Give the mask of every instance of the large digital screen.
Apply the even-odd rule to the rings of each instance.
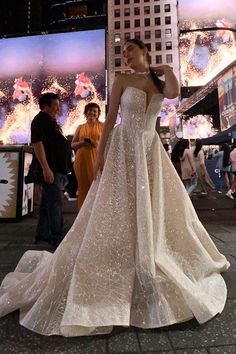
[[[105,30],[86,31],[32,36],[4,39],[0,39],[0,140],[7,144],[26,143],[30,141],[30,125],[33,117],[39,112],[38,99],[41,94],[49,91],[60,94],[61,104],[58,120],[65,135],[74,134],[78,125],[85,121],[83,114],[85,104],[91,101],[98,103],[102,109],[101,119],[104,119],[105,109]]]
[[[232,125],[236,124],[236,66],[235,66],[230,69],[222,76],[218,82],[218,90],[219,104],[220,118],[221,126],[221,130],[229,129]]]
[[[235,60],[236,56],[236,33],[229,30],[210,30],[208,31],[198,31],[181,33],[180,38],[180,52],[181,74],[181,82],[182,86],[203,86],[217,75],[222,70]]]
[[[212,122],[213,120],[211,116],[205,115],[198,115],[185,120],[184,119],[182,123],[183,127],[183,137],[186,139],[195,139],[199,138],[200,139],[209,137],[214,135],[215,133]]]
[[[205,0],[204,2],[197,0],[178,0],[179,7],[178,8],[179,12],[180,30],[212,28],[216,27],[228,29],[226,28],[236,29],[236,7],[235,0]]]

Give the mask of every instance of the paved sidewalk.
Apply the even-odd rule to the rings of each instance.
[[[133,353],[152,354],[162,353],[169,354],[174,353],[185,354],[236,354],[236,216],[235,202],[220,194],[214,192],[208,197],[200,195],[193,198],[193,203],[201,220],[213,239],[220,251],[226,255],[231,264],[231,268],[223,274],[228,287],[228,298],[224,312],[204,325],[200,325],[194,320],[181,324],[154,330],[143,330],[135,328],[115,328],[110,335],[103,336],[66,338],[56,336],[46,337],[36,334],[20,326],[18,322],[18,311],[0,319],[0,354],[60,354],[129,354]],[[41,245],[34,245],[34,232],[38,216],[24,218],[20,223],[0,223],[0,282],[7,272],[14,270],[16,264],[24,252],[29,249],[43,249]],[[76,215],[74,211],[76,207],[74,202],[65,202],[65,230],[69,229]]]

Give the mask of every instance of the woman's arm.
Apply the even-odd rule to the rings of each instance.
[[[164,82],[163,93],[166,98],[171,99],[175,98],[175,97],[179,96],[180,92],[178,80],[173,72],[172,68],[168,65],[160,65],[160,66],[153,68],[152,68],[158,77],[159,76],[163,76],[163,74],[165,78]]]
[[[120,102],[120,98],[122,94],[123,90],[123,75],[119,75],[115,80],[113,85],[111,94],[110,98],[108,114],[107,114],[105,122],[103,126],[101,137],[99,141],[97,152],[97,157],[94,169],[94,178],[96,179],[98,171],[102,172],[103,167],[104,163],[104,153],[107,141],[110,133],[114,126],[115,125],[119,107]]]
[[[193,171],[192,175],[193,177],[196,173],[196,166],[193,155],[192,151],[190,149],[186,149],[187,151],[187,153],[190,165],[192,169],[192,173]]]
[[[199,152],[199,156],[200,164],[202,172],[203,178],[206,174],[206,170],[205,159],[204,153],[201,149]]]
[[[79,139],[80,131],[82,126],[80,125],[79,124],[78,128],[77,128],[72,140],[71,145],[72,149],[76,151],[80,148],[84,146],[85,146],[85,142],[84,141],[80,141]]]

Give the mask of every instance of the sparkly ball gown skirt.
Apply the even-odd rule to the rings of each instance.
[[[148,104],[146,93],[134,87],[127,87],[121,98],[121,124],[113,129],[106,150],[106,159],[102,175],[93,183],[83,206],[70,230],[54,254],[44,251],[28,251],[24,254],[13,273],[9,273],[4,279],[0,289],[0,317],[20,308],[20,323],[31,330],[46,335],[55,335],[74,336],[109,333],[113,326],[135,326],[145,328],[153,328],[172,324],[195,318],[202,324],[223,310],[226,298],[226,286],[220,273],[228,268],[228,263],[224,256],[220,254],[206,231],[198,219],[190,200],[155,131],[156,118],[160,110],[163,98],[162,94],[154,94]]]

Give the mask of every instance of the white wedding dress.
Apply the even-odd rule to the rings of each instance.
[[[0,317],[20,308],[20,323],[31,330],[46,335],[55,335],[74,336],[109,333],[114,326],[135,326],[145,328],[151,328],[169,325],[188,320],[194,317],[202,324],[223,310],[227,292],[225,283],[220,273],[228,268],[228,263],[225,257],[220,254],[196,215],[192,204],[155,131],[155,123],[160,110],[163,98],[163,94],[154,94],[148,104],[145,92],[133,87],[127,87],[121,98],[121,124],[113,129],[106,150],[106,160],[102,175],[93,183],[85,202],[72,227],[54,254],[44,251],[28,251],[24,254],[13,273],[9,273],[5,278],[0,289]]]

